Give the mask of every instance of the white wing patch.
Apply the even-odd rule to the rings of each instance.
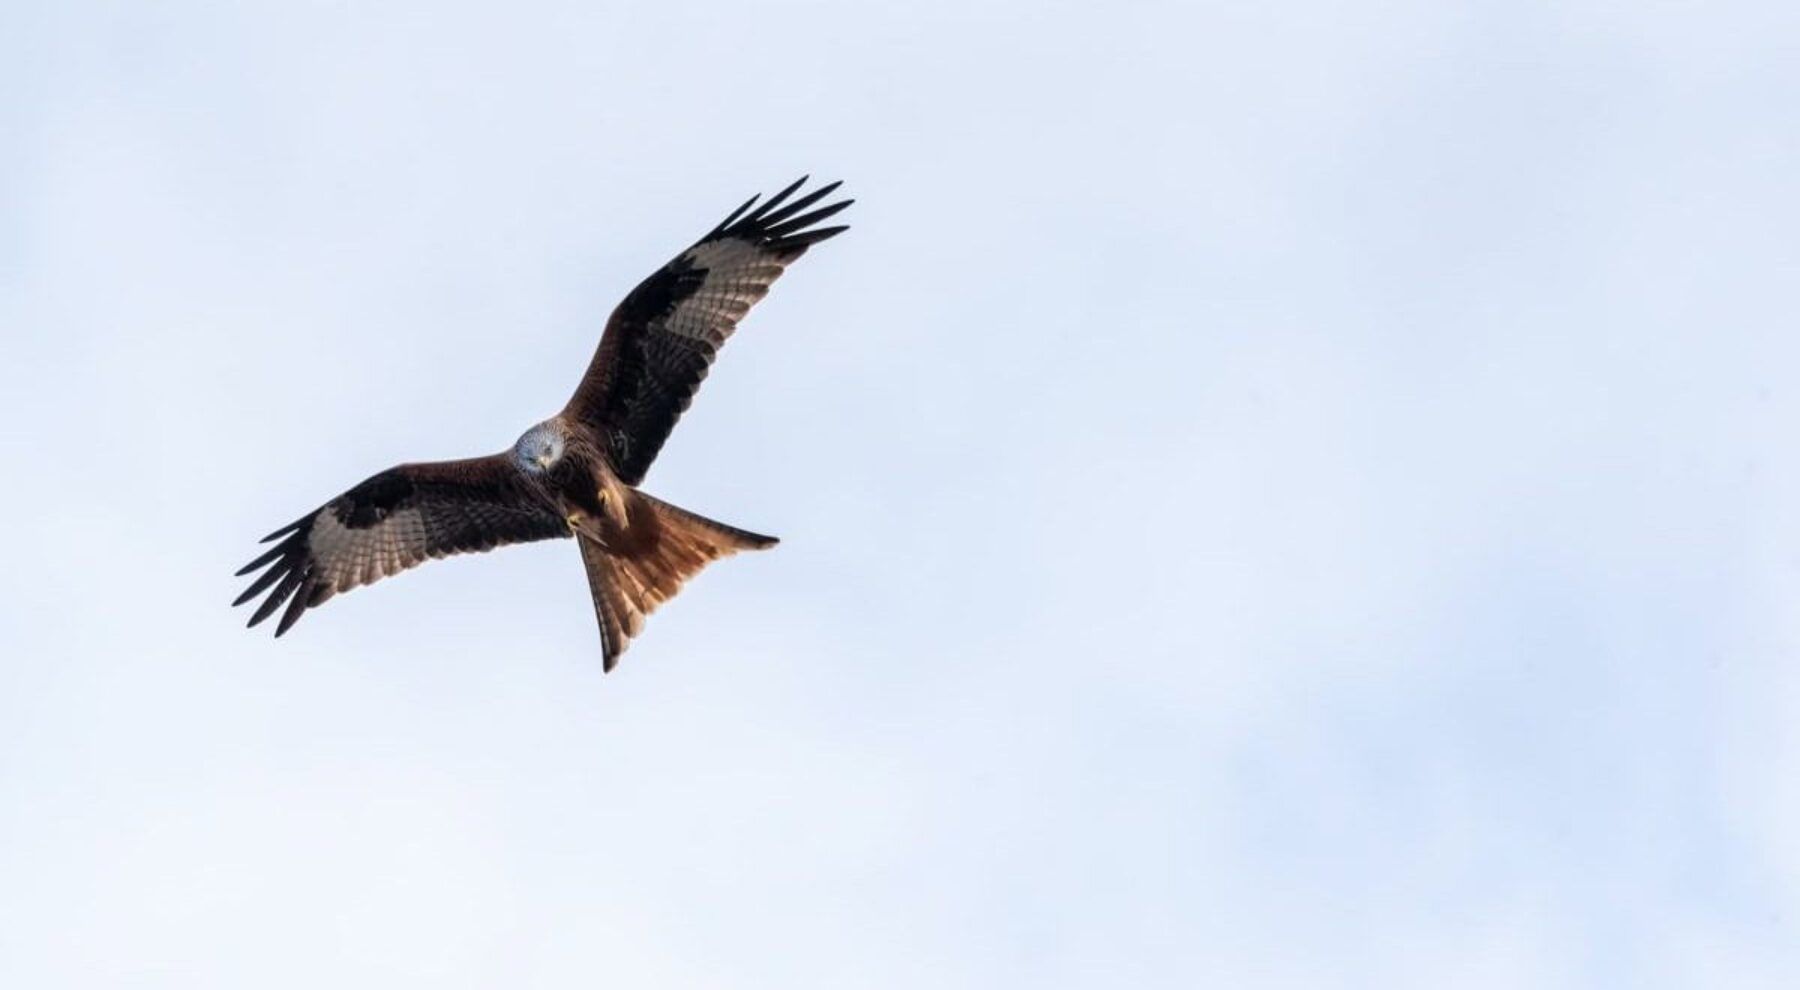
[[[364,529],[352,529],[337,521],[335,512],[328,509],[319,513],[313,524],[309,542],[313,558],[318,563],[321,579],[338,592],[377,581],[417,565],[426,558],[427,535],[421,512],[416,509],[405,509],[394,512],[375,525]]]
[[[662,331],[675,336],[704,341],[715,346],[722,344],[753,305],[764,297],[785,268],[766,249],[742,240],[728,239],[701,244],[685,253],[694,266],[707,271],[702,287],[677,305],[661,327]]]

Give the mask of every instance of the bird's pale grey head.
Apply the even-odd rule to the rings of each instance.
[[[551,470],[564,455],[568,438],[566,429],[553,419],[534,426],[525,432],[516,443],[513,452],[516,463],[524,472],[536,474]]]

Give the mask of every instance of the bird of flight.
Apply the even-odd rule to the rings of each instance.
[[[637,488],[735,326],[783,272],[811,246],[848,228],[818,225],[851,205],[849,199],[813,208],[840,185],[834,182],[794,198],[805,177],[759,204],[754,196],[688,249],[634,288],[613,311],[594,356],[570,401],[558,414],[529,428],[507,452],[464,460],[403,464],[378,473],[261,541],[276,545],[236,573],[241,577],[267,567],[233,604],[239,606],[267,591],[248,623],[254,627],[286,604],[274,634],[283,635],[305,612],[336,595],[439,557],[552,538],[574,537],[580,549],[601,634],[604,670],[610,671],[651,612],[711,561],[741,550],[770,548],[777,539],[734,528],[658,500]]]

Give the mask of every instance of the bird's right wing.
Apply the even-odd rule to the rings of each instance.
[[[315,511],[263,539],[279,543],[236,573],[240,576],[268,567],[233,604],[242,605],[272,587],[248,623],[253,627],[288,602],[275,633],[282,635],[304,612],[336,594],[390,576],[429,560],[457,553],[485,551],[507,544],[570,536],[569,524],[550,503],[537,495],[506,454],[464,460],[401,465],[371,477]]]
[[[607,459],[618,477],[628,485],[639,485],[680,416],[686,410],[720,349],[750,308],[767,294],[772,283],[808,248],[847,229],[843,226],[818,226],[850,205],[850,199],[812,208],[840,186],[836,181],[788,201],[805,181],[804,177],[758,205],[754,196],[703,237],[633,289],[612,313],[592,361],[563,415],[591,428],[603,438]]]

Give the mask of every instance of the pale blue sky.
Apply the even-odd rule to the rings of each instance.
[[[827,3],[400,5],[11,3],[0,14],[0,437],[10,560],[0,578],[0,985],[22,987],[1792,987],[1800,977],[1800,356],[1794,313],[1800,274],[1800,8],[1781,3],[909,4],[862,10]],[[442,563],[334,601],[277,643],[226,607],[256,538],[388,463],[495,451],[566,398],[615,299],[740,201],[804,172],[847,180],[854,230],[808,256],[743,326],[647,483],[654,493],[785,542],[710,570],[665,610],[607,678],[574,546],[550,543]]]

